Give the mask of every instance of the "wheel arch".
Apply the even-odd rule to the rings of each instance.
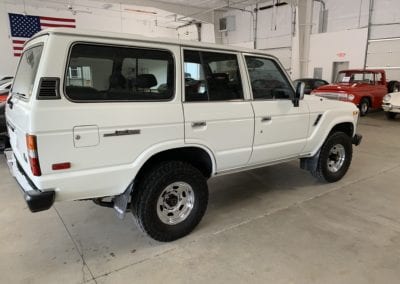
[[[210,178],[214,174],[216,170],[216,164],[214,156],[211,151],[207,148],[203,146],[199,145],[185,145],[185,146],[162,150],[157,152],[152,155],[143,163],[135,177],[135,181],[136,180],[140,179],[147,171],[151,169],[154,165],[163,161],[172,160],[184,161],[189,163],[195,167],[199,169],[206,178]]]
[[[333,126],[328,135],[325,139],[326,140],[329,136],[335,132],[343,132],[349,136],[351,138],[353,137],[354,133],[354,124],[351,122],[342,122]]]

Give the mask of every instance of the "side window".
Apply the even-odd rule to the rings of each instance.
[[[184,55],[185,93],[185,101],[219,101],[243,99],[243,91],[239,68],[238,64],[237,55],[221,53],[185,50]]]
[[[254,100],[263,100],[286,99],[290,99],[294,96],[294,92],[292,87],[287,79],[284,75],[282,70],[273,60],[259,57],[246,56],[246,62],[250,78],[250,81]]]
[[[78,101],[134,101],[167,100],[173,97],[174,89],[174,62],[171,53],[167,51],[122,47],[106,46],[83,44],[75,44],[72,49],[66,75],[65,90],[67,96],[71,99]]]
[[[383,85],[384,84],[383,77],[381,73],[376,73],[375,76],[375,84],[379,85],[379,84]]]

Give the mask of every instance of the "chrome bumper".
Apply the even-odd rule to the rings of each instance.
[[[55,198],[55,191],[51,189],[44,191],[38,190],[25,174],[18,164],[18,163],[11,149],[6,149],[4,152],[10,172],[17,181],[21,189],[24,196],[25,201],[32,212],[37,212],[49,209],[53,205]]]

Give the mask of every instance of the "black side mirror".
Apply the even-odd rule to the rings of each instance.
[[[304,98],[305,84],[304,82],[298,82],[296,86],[296,88],[295,95],[293,99],[293,103],[294,107],[299,107],[299,101],[303,99]]]

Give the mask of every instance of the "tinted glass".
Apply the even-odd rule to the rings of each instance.
[[[264,58],[256,57],[246,56],[246,61],[251,83],[252,90],[254,99],[266,99],[270,100],[277,99],[290,99],[294,96],[294,92],[289,82],[279,66],[273,60]]]
[[[185,92],[185,101],[218,101],[243,99],[243,90],[237,58],[236,54],[230,54],[210,52],[189,51],[185,51],[184,54]]]
[[[67,71],[66,82],[66,94],[70,99],[75,100],[94,101],[92,100],[109,101],[137,101],[160,100],[168,100],[173,96],[174,86],[174,65],[173,58],[170,52],[157,50],[83,44],[78,44],[73,46]]]

